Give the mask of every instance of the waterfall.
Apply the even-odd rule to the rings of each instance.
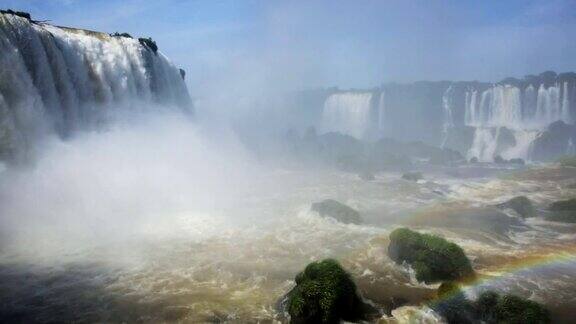
[[[24,18],[9,14],[0,14],[0,92],[0,154],[15,147],[28,146],[37,138],[47,133],[55,133],[65,138],[77,130],[97,127],[118,111],[153,109],[176,109],[188,111],[192,108],[186,86],[177,68],[169,62],[164,55],[140,44],[138,40],[127,37],[114,37],[107,34],[84,30],[53,26],[41,23],[36,23]]]
[[[362,140],[368,136],[372,126],[372,104],[372,93],[364,93],[346,92],[333,94],[328,97],[325,102],[322,114],[320,128],[322,133],[333,132],[338,132],[352,136]]]
[[[467,154],[470,158],[475,156],[484,161],[492,161],[494,154],[500,154],[505,158],[517,158],[530,159],[530,146],[540,132],[544,131],[551,123],[560,120],[568,123],[572,122],[568,83],[564,81],[563,85],[557,84],[546,87],[543,83],[536,87],[530,84],[525,87],[506,84],[497,84],[482,92],[480,102],[477,102],[478,90],[472,88],[465,92],[465,115],[464,122],[466,126],[475,127],[474,143]],[[501,127],[507,128],[515,137],[515,146],[501,152],[495,152],[498,145],[498,132]]]
[[[444,147],[448,139],[448,133],[450,128],[454,127],[453,104],[454,106],[454,88],[451,86],[449,86],[442,96],[442,104],[444,115],[444,121],[442,129],[443,135],[442,133],[441,147]],[[466,98],[466,103],[468,103],[468,98]],[[475,91],[472,95],[475,96]]]
[[[382,91],[379,98],[378,107],[378,135],[382,137],[383,136],[385,135],[386,129],[386,115],[385,96],[385,92],[383,89]]]

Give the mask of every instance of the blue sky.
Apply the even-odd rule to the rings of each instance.
[[[313,86],[368,87],[389,81],[440,80],[498,80],[508,76],[521,76],[546,70],[567,71],[576,70],[576,0],[519,1],[396,0],[316,1],[246,1],[117,0],[0,0],[0,7],[29,11],[38,20],[50,20],[53,24],[79,27],[108,32],[125,31],[138,36],[150,36],[156,40],[162,52],[188,72],[187,80],[192,92],[253,89],[260,87],[301,88]]]

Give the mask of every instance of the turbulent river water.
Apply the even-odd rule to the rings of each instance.
[[[387,313],[401,305],[413,306],[394,310],[391,314],[404,323],[411,315],[428,322],[439,322],[440,318],[422,305],[431,297],[436,287],[416,283],[410,269],[394,264],[387,256],[388,233],[398,226],[407,225],[418,230],[440,234],[460,244],[483,279],[466,291],[472,297],[479,291],[488,287],[517,294],[544,303],[551,309],[555,321],[567,322],[576,315],[575,251],[576,226],[547,222],[539,217],[515,224],[506,224],[493,216],[498,212],[488,207],[518,195],[527,195],[539,208],[554,200],[573,196],[575,191],[566,187],[576,181],[576,169],[543,166],[524,169],[500,169],[488,165],[425,170],[425,180],[414,182],[402,180],[399,173],[379,173],[374,181],[363,181],[353,174],[331,171],[271,170],[254,174],[251,187],[243,191],[241,199],[209,213],[183,212],[170,218],[170,227],[160,222],[147,229],[147,235],[134,238],[127,236],[97,245],[72,247],[48,256],[26,251],[16,253],[5,251],[0,258],[0,321],[150,322],[172,321],[193,322],[261,322],[286,321],[286,317],[278,311],[278,301],[294,284],[294,276],[311,261],[329,257],[338,259],[353,276],[363,296]],[[345,225],[319,216],[309,211],[310,203],[327,198],[337,199],[359,210],[364,218],[364,225]]]

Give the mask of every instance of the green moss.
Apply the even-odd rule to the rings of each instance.
[[[501,296],[493,292],[486,292],[481,294],[475,304],[479,319],[488,323],[517,324],[542,324],[551,322],[549,311],[541,305],[535,302],[512,295],[507,295]]]
[[[437,293],[438,298],[430,304],[430,307],[438,313],[442,315],[449,324],[455,323],[459,324],[470,323],[474,323],[474,307],[471,302],[467,299],[457,283],[451,281],[447,282],[443,282],[438,289]]]
[[[401,228],[394,231],[390,234],[390,244],[388,250],[389,257],[397,263],[407,262],[415,270],[417,279],[428,283],[446,280],[453,280],[464,279],[474,274],[470,262],[460,247],[456,244],[434,235],[426,234],[422,234],[405,228]]]
[[[292,323],[337,323],[341,320],[353,321],[364,318],[362,312],[363,303],[356,291],[356,286],[347,272],[340,266],[338,262],[332,259],[327,259],[322,261],[310,263],[303,272],[299,273],[296,277],[296,282],[297,286],[290,292],[288,302],[288,311],[291,317]]]

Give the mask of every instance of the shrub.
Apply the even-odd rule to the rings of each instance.
[[[142,46],[146,47],[153,51],[155,53],[157,53],[158,49],[158,47],[156,43],[150,38],[138,38],[138,40]]]
[[[415,270],[417,280],[428,283],[446,280],[450,281],[453,280],[464,279],[474,274],[470,262],[460,247],[456,244],[434,235],[426,234],[421,234],[406,228],[401,228],[393,231],[390,235],[390,244],[388,248],[388,256],[397,263],[407,262]]]
[[[5,14],[10,14],[18,16],[26,19],[31,20],[31,16],[29,13],[20,11],[14,11],[10,9],[6,9],[8,10],[0,10],[0,13]]]
[[[501,296],[493,292],[483,292],[475,303],[476,310],[479,319],[488,323],[528,324],[542,324],[551,322],[549,311],[541,305],[535,302],[513,295],[507,295]]]

